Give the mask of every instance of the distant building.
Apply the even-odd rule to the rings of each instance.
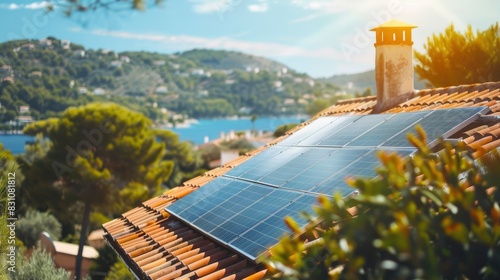
[[[70,49],[71,42],[67,40],[61,40],[61,47],[64,49]]]
[[[32,77],[42,77],[42,72],[40,71],[34,71],[30,73],[29,76]]]
[[[153,65],[158,66],[162,66],[166,64],[165,60],[155,60],[154,62],[153,60]],[[173,69],[179,69],[177,68],[173,67],[175,68]]]
[[[73,53],[73,54],[75,57],[79,57],[84,58],[86,54],[84,50],[75,50]]]
[[[120,60],[125,63],[130,63],[130,58],[127,56],[122,56],[121,55]]]
[[[45,249],[49,253],[50,253],[54,261],[55,267],[62,268],[71,273],[71,279],[73,279],[75,271],[75,265],[76,259],[78,252],[78,245],[74,244],[56,241],[53,240],[48,233],[42,232],[40,235],[40,243],[41,247]],[[98,258],[99,254],[97,250],[90,246],[84,246],[83,250],[82,273],[82,277],[85,277],[89,272],[94,260]]]
[[[191,75],[196,76],[201,76],[205,74],[205,71],[202,69],[195,69],[191,71]]]
[[[121,67],[122,65],[122,61],[118,60],[115,60],[110,63],[110,67],[117,68]]]
[[[81,94],[87,94],[88,92],[87,88],[85,87],[79,87],[78,89],[78,93]]]
[[[20,46],[20,50],[26,50],[30,51],[35,49],[35,45],[31,43],[27,43],[29,44],[24,44]]]
[[[30,110],[30,107],[28,106],[19,106],[19,113],[22,114],[28,114]]]
[[[9,65],[2,65],[4,66],[0,67],[0,78],[9,77],[13,77],[14,72],[13,71],[12,67]]]
[[[52,47],[52,41],[49,39],[42,39],[39,41],[39,45],[43,48],[48,48]]]
[[[0,81],[1,82],[7,82],[13,84],[14,82],[14,78],[12,77],[3,77],[5,78],[1,78]]]
[[[95,90],[94,88],[93,94],[96,95],[103,95],[107,92],[102,88],[96,88]]]
[[[160,94],[164,94],[168,92],[168,88],[165,86],[159,86],[155,89],[155,93]]]
[[[89,234],[89,235],[87,239],[90,246],[94,247],[95,249],[99,249],[105,246],[105,242],[103,236],[104,232],[102,229],[98,229],[93,231]]]

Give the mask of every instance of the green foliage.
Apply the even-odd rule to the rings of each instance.
[[[435,87],[441,87],[455,85],[487,82],[500,80],[500,35],[500,30],[498,22],[482,32],[478,30],[475,34],[470,25],[464,33],[456,32],[454,25],[450,25],[444,32],[428,38],[427,42],[424,46],[426,53],[421,53],[415,50],[415,57],[418,62],[415,68],[416,73],[424,80],[428,80],[429,84]]]
[[[16,233],[18,238],[29,248],[34,247],[39,239],[39,234],[44,231],[48,232],[53,239],[58,240],[60,239],[62,226],[54,216],[47,212],[44,213],[33,210],[28,210],[25,216],[20,217],[16,225]]]
[[[180,141],[178,135],[177,135],[171,131],[165,130],[158,132],[158,139],[166,146],[166,151],[163,159],[173,163],[172,175],[169,178],[165,185],[170,188],[178,186],[183,182],[190,179],[203,174],[204,170],[202,169],[203,163],[203,159],[200,152],[196,151],[191,143],[184,141]]]
[[[294,123],[290,123],[288,124],[284,124],[277,127],[273,134],[274,137],[280,137],[286,134],[286,132],[296,127],[299,124]]]
[[[99,256],[94,262],[91,268],[89,273],[92,280],[102,280],[106,278],[110,270],[117,262],[122,262],[118,258],[114,250],[109,246],[105,246],[98,250]]]
[[[245,138],[235,138],[237,139],[232,139],[232,140],[221,143],[221,149],[238,150],[239,154],[241,155],[254,149],[256,149],[255,148],[252,143]]]
[[[125,200],[130,208],[156,192],[172,172],[172,163],[161,160],[166,146],[156,141],[156,131],[152,129],[152,123],[142,115],[114,104],[91,104],[86,106],[67,109],[61,118],[38,122],[26,127],[25,133],[33,135],[41,133],[52,142],[46,156],[35,159],[24,167],[28,179],[22,188],[34,199],[33,203],[38,207],[48,207],[56,213],[60,211],[64,212],[77,201],[86,202],[106,210],[115,203],[122,204]]]
[[[409,140],[419,149],[413,158],[404,160],[395,154],[379,154],[382,165],[377,171],[379,175],[375,180],[365,179],[350,180],[353,187],[359,190],[360,194],[345,202],[338,194],[332,200],[323,196],[318,198],[319,204],[315,209],[321,223],[317,225],[312,223],[303,230],[299,229],[294,221],[286,218],[287,225],[294,231],[294,236],[284,238],[272,251],[273,257],[267,262],[280,272],[283,279],[496,279],[500,277],[500,194],[495,188],[500,180],[500,154],[496,151],[483,157],[478,163],[471,159],[463,146],[454,147],[444,142],[444,149],[436,156],[426,146],[425,133],[419,128],[419,137],[409,136]],[[351,216],[352,206],[357,210],[357,216]],[[318,238],[315,242],[305,243],[301,238],[310,240]]]
[[[32,254],[31,257],[18,260],[18,267],[16,267],[16,274],[10,274],[12,280],[31,280],[35,279],[44,280],[70,280],[70,273],[61,268],[56,268],[50,254],[40,249],[35,249]],[[19,254],[20,256],[23,254]]]
[[[165,145],[157,141],[157,131],[152,128],[152,122],[141,114],[111,103],[101,103],[67,109],[61,118],[38,122],[27,126],[23,132],[33,135],[42,133],[52,144],[44,157],[35,159],[24,168],[27,179],[22,191],[35,199],[32,203],[38,207],[46,207],[57,213],[76,213],[68,209],[83,206],[83,214],[80,232],[79,250],[75,269],[76,279],[80,279],[80,273],[83,247],[86,239],[90,213],[93,210],[113,211],[113,206],[125,207],[133,207],[159,191],[162,183],[171,175],[173,164],[162,160],[165,152]],[[68,223],[68,216],[63,216]]]
[[[135,280],[135,278],[123,263],[124,262],[118,261],[111,268],[105,280]]]

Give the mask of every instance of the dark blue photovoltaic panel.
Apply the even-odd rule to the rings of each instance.
[[[244,165],[240,165],[228,171],[226,175],[234,177],[238,177],[244,173],[248,172],[252,168],[269,159],[283,152],[288,149],[287,147],[273,146],[264,150],[260,153],[254,156],[250,159],[245,162]]]
[[[330,149],[318,148],[311,148],[280,167],[274,170],[270,173],[259,180],[261,182],[278,186],[282,185],[289,180],[298,174],[304,172],[306,168],[315,164],[320,160],[328,155],[334,151]]]
[[[306,138],[310,136],[323,130],[323,126],[324,127],[329,124],[333,121],[337,119],[336,117],[322,117],[320,118],[313,121],[313,122],[306,126],[301,128],[297,131],[279,143],[281,145],[295,145]]]
[[[332,195],[339,192],[343,198],[350,195],[356,190],[346,184],[345,179],[349,177],[360,177],[373,178],[377,175],[375,169],[380,164],[376,155],[380,151],[395,152],[404,157],[415,151],[406,141],[406,133],[413,131],[416,123],[421,124],[428,134],[431,141],[444,134],[451,134],[458,127],[464,126],[475,118],[485,108],[469,108],[425,112],[379,115],[332,117],[322,117],[298,131],[286,140],[261,152],[232,170],[195,191],[166,208],[168,212],[217,240],[229,246],[254,260],[286,234],[291,233],[282,220],[287,216],[291,216],[303,227],[307,221],[298,214],[305,211],[313,215],[312,207],[318,194]]]
[[[277,168],[287,163],[292,160],[296,157],[310,149],[311,148],[305,147],[290,147],[282,153],[280,153],[263,161],[259,164],[252,168],[248,169],[248,171],[237,177],[242,178],[249,180],[257,181]],[[258,153],[257,157],[261,155]],[[241,164],[244,165],[245,163]]]
[[[312,192],[329,195],[332,195],[336,192],[340,193],[344,198],[354,192],[354,189],[345,182],[346,179],[351,177],[365,177],[372,178],[376,177],[376,167],[380,165],[380,162],[377,157],[378,150],[376,151],[372,150],[367,154],[343,168],[343,169],[333,174],[334,175],[309,190]],[[409,155],[416,150],[414,149],[410,149],[406,150],[400,150],[395,153],[405,157]],[[395,151],[389,150],[384,151],[390,153]]]
[[[325,149],[328,150],[332,150],[332,153],[316,162],[315,164],[310,166],[301,173],[287,181],[281,188],[285,188],[306,191],[310,189],[314,186],[332,175],[342,169],[347,165],[369,152],[369,150],[363,149],[346,149],[339,148],[335,149]],[[331,193],[327,194],[331,196]]]
[[[319,142],[319,145],[324,146],[343,146],[345,145],[360,135],[372,129],[393,115],[386,114],[376,115],[364,116],[360,118],[348,125],[338,130],[333,134],[325,138]]]
[[[393,115],[384,122],[380,123],[376,128],[366,132],[359,137],[350,142],[347,146],[362,146],[367,147],[374,146],[378,146],[385,142],[392,137],[410,126],[414,125],[418,121],[420,120],[431,112],[411,112],[409,113],[405,113]],[[405,146],[408,146],[409,142],[405,142]]]
[[[271,246],[276,244],[285,233],[289,235],[290,231],[284,222],[284,218],[287,216],[291,216],[299,225],[301,227],[305,226],[307,221],[299,214],[304,211],[310,215],[314,216],[313,205],[317,202],[316,196],[304,194],[291,203],[282,208],[278,211],[267,218],[250,230],[246,232],[240,237],[230,243],[233,246],[244,252],[249,256],[255,259],[267,249]]]
[[[296,145],[298,146],[314,146],[319,144],[323,140],[336,134],[343,129],[351,125],[362,117],[358,116],[341,116],[343,117],[338,117],[332,122],[326,126],[320,131],[318,131],[303,140]]]
[[[418,123],[426,132],[429,143],[437,139],[453,128],[472,118],[479,113],[484,110],[484,107],[475,107],[471,108],[447,109],[433,111]],[[403,147],[408,146],[407,134],[411,133],[416,134],[414,125],[413,125],[405,129],[383,144],[382,146]]]

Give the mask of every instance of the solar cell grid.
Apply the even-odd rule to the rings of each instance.
[[[401,131],[414,124],[425,116],[429,114],[429,112],[411,112],[409,113],[393,115],[385,121],[379,124],[376,128],[369,131],[358,137],[348,144],[347,146],[362,146],[367,147],[380,145]],[[409,142],[405,142],[400,144],[404,146],[409,146]]]
[[[484,110],[484,107],[476,107],[472,108],[434,110],[417,123],[425,130],[430,143],[444,135],[453,128],[463,123],[476,117],[478,113]],[[411,125],[397,134],[382,145],[382,146],[403,147],[408,146],[407,135],[410,133],[416,134],[414,125]]]
[[[357,121],[364,117],[356,116],[344,116],[340,117],[336,117],[334,121],[327,125],[322,129],[307,137],[295,145],[302,146],[313,146],[317,145],[326,138],[334,136],[332,135],[337,135],[339,131],[341,131],[346,127],[352,125],[352,123]]]
[[[295,145],[306,138],[316,133],[322,132],[324,127],[332,122],[338,118],[336,117],[323,117],[315,120],[307,126],[301,128],[297,131],[279,143],[281,145]]]
[[[323,158],[327,156],[334,151],[330,149],[315,148],[311,148],[290,161],[275,169],[270,173],[259,180],[259,181],[267,184],[271,184],[277,186],[283,185],[286,181],[300,173],[304,172],[307,167],[313,165]]]
[[[377,151],[396,152],[403,156],[407,156],[416,150],[407,144],[406,134],[414,130],[415,123],[421,124],[427,132],[431,141],[455,127],[465,125],[474,119],[476,114],[485,108],[468,108],[458,110],[454,109],[429,112],[406,113],[394,115],[346,116],[342,117],[323,117],[316,120],[311,125],[301,129],[287,139],[275,146],[270,147],[227,173],[167,207],[167,211],[223,243],[228,245],[254,260],[270,246],[276,244],[281,236],[290,231],[283,222],[284,216],[291,216],[303,227],[307,221],[298,214],[303,211],[313,214],[311,206],[315,203],[317,194],[331,195],[339,191],[344,198],[355,191],[345,183],[345,178],[359,176],[371,178],[376,176],[375,167],[380,164],[376,156]]]
[[[248,170],[258,165],[264,161],[277,155],[283,152],[288,149],[287,147],[275,146],[267,148],[260,153],[245,162],[244,165],[240,165],[233,168],[226,173],[226,175],[237,177],[243,174],[244,173],[248,172]]]
[[[242,178],[249,180],[257,181],[277,168],[285,164],[306,151],[311,148],[303,147],[290,147],[283,152],[277,154],[272,157],[265,158],[264,156],[256,155],[264,158],[260,164],[256,165],[250,169],[246,172],[237,177]]]
[[[348,178],[359,177],[375,177],[376,173],[375,168],[380,165],[380,163],[376,155],[380,150],[371,150],[371,151],[345,167],[328,178],[316,186],[310,189],[311,192],[328,195],[332,195],[336,192],[340,193],[344,198],[354,192],[354,189],[347,184],[345,180]],[[395,152],[404,157],[409,155],[416,150],[414,149],[410,149],[406,150],[383,150],[386,152]]]
[[[386,114],[388,115],[372,115],[368,117],[366,116],[357,119],[353,122],[348,125],[337,130],[332,134],[320,141],[318,145],[335,146],[343,146],[345,145],[360,135],[374,128],[381,123],[393,115]]]

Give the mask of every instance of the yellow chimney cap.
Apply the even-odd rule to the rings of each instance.
[[[371,29],[369,30],[371,31],[375,31],[379,29],[388,28],[410,28],[410,29],[418,27],[419,26],[414,25],[398,20],[393,19],[378,26]]]

